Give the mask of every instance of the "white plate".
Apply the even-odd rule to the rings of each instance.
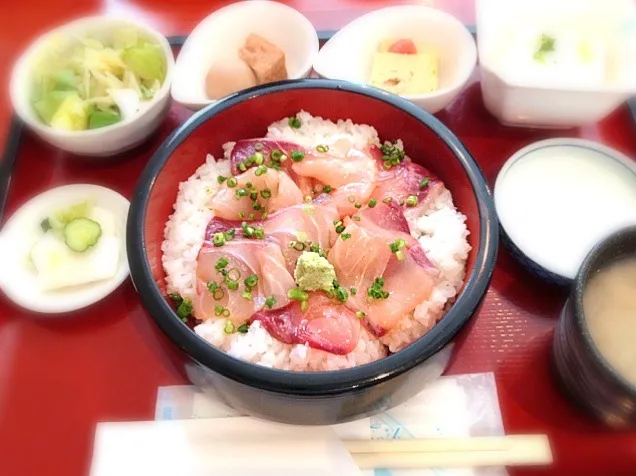
[[[414,5],[404,5],[385,8],[368,13],[349,23],[332,37],[319,52],[314,65],[315,72],[323,78],[344,80],[367,85],[371,72],[374,52],[378,51],[381,41],[387,38],[410,38],[416,43],[428,45],[436,50],[439,60],[439,89],[429,93],[405,95],[403,97],[411,101],[421,108],[431,113],[436,113],[448,106],[462,91],[474,71],[477,60],[477,50],[475,42],[471,34],[461,22],[449,14],[430,7]]]
[[[117,192],[104,187],[86,184],[77,184],[54,188],[31,199],[12,215],[0,233],[0,255],[2,262],[0,269],[0,287],[7,297],[21,307],[35,312],[49,314],[63,313],[81,309],[101,300],[119,287],[129,274],[126,250],[126,222],[130,202]],[[121,250],[118,270],[114,277],[106,280],[56,291],[41,291],[38,286],[35,272],[29,267],[27,259],[33,245],[37,239],[41,221],[56,210],[90,198],[96,205],[113,213],[116,223],[116,233],[121,242]]]
[[[308,77],[319,48],[319,40],[315,29],[309,20],[298,11],[286,5],[272,1],[252,0],[233,4],[216,11],[200,22],[188,37],[179,54],[175,66],[171,92],[174,100],[193,110],[197,110],[216,101],[208,98],[205,92],[205,77],[212,63],[230,58],[238,58],[238,51],[250,33],[258,34],[282,49],[286,56],[286,64],[289,80]]]

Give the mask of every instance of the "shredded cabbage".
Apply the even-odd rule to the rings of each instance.
[[[133,28],[124,28],[114,32],[109,40],[93,37],[54,37],[33,65],[33,84],[31,98],[34,109],[43,122],[54,128],[69,130],[81,130],[105,127],[137,113],[143,103],[152,100],[163,83],[166,73],[166,60],[161,46],[148,41],[141,32]],[[123,98],[127,98],[124,112],[120,107]]]

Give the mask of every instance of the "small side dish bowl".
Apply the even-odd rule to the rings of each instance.
[[[629,0],[602,2],[587,0],[572,2],[560,0],[478,0],[476,6],[479,57],[482,95],[486,107],[503,125],[550,128],[570,128],[602,120],[636,92],[636,46],[635,11],[633,3]],[[544,38],[546,51],[553,52],[554,58],[545,61],[539,54]]]
[[[439,60],[439,89],[429,93],[404,95],[403,97],[430,113],[434,114],[445,108],[460,94],[475,69],[477,58],[477,51],[474,38],[462,23],[450,14],[425,6],[395,6],[381,9],[371,12],[351,22],[333,36],[321,49],[314,65],[314,70],[323,78],[344,80],[361,84],[368,84],[371,73],[373,56],[379,49],[381,42],[387,38],[410,39],[417,44],[423,44],[435,51]]]
[[[250,34],[258,34],[285,52],[286,66],[289,79],[295,79],[308,77],[319,49],[319,43],[316,30],[308,19],[295,9],[280,3],[262,0],[255,0],[236,3],[217,10],[199,23],[191,33],[183,46],[176,62],[171,94],[174,100],[193,110],[197,110],[216,101],[207,97],[205,86],[206,74],[213,63],[234,60],[238,57],[238,51]]]
[[[636,224],[636,162],[617,151],[597,143],[580,139],[558,138],[536,142],[516,152],[504,165],[498,175],[494,190],[495,205],[501,226],[502,241],[523,266],[538,277],[553,284],[568,285],[574,279],[583,260],[596,243],[613,232],[627,225]]]
[[[133,198],[128,223],[129,260],[132,278],[144,304],[157,324],[190,360],[184,365],[191,381],[206,392],[215,393],[224,401],[242,413],[289,423],[322,425],[342,422],[383,411],[418,393],[426,383],[439,375],[440,362],[453,338],[468,322],[483,300],[494,269],[498,243],[497,224],[491,195],[481,171],[459,139],[434,117],[404,99],[372,88],[340,81],[305,79],[264,86],[231,96],[195,114],[168,138],[151,159],[141,177]],[[466,217],[470,246],[463,289],[444,317],[427,333],[407,347],[383,359],[344,370],[307,372],[278,370],[239,359],[213,346],[179,318],[167,294],[162,248],[167,223],[182,182],[194,173],[208,154],[219,154],[224,143],[243,138],[261,137],[272,122],[297,114],[301,110],[329,120],[349,119],[355,123],[375,126],[380,137],[400,137],[412,160],[428,168],[448,186],[457,207]],[[190,231],[186,225],[183,232],[186,237]]]
[[[168,111],[170,97],[169,93],[174,61],[172,50],[166,38],[156,30],[147,25],[136,20],[114,16],[93,16],[79,19],[49,31],[37,39],[20,57],[14,66],[11,76],[10,87],[11,102],[16,113],[25,124],[44,141],[60,149],[77,155],[101,157],[112,156],[133,148],[143,142],[158,128]],[[139,32],[140,36],[147,41],[160,46],[165,58],[165,77],[160,87],[146,106],[142,110],[111,125],[94,129],[80,130],[64,130],[51,127],[42,121],[36,112],[32,103],[32,85],[34,77],[33,67],[35,62],[51,43],[61,38],[81,38],[87,35],[107,41],[112,40],[115,31],[126,28],[131,28]]]
[[[75,184],[54,188],[34,197],[17,210],[8,220],[0,232],[0,248],[3,258],[3,264],[0,270],[0,287],[7,297],[21,307],[41,314],[55,314],[71,312],[88,306],[104,298],[120,286],[130,273],[126,256],[126,242],[125,233],[129,202],[125,197],[110,189],[96,185],[84,184]],[[84,284],[49,290],[42,289],[34,268],[32,254],[35,245],[44,235],[41,224],[45,218],[62,209],[87,200],[93,205],[108,212],[113,216],[106,217],[112,232],[111,244],[116,242],[119,249],[119,259],[116,264],[108,262],[106,266],[112,266],[114,273],[112,277]],[[48,259],[51,269],[57,268],[60,273],[59,249],[49,247]],[[94,256],[91,265],[104,265],[104,259],[106,255],[102,254],[99,259]],[[75,262],[85,268],[81,273],[87,274],[86,263]]]
[[[583,297],[590,281],[597,273],[623,258],[636,256],[636,227],[627,227],[610,236],[598,244],[586,258],[577,276],[569,299],[564,308],[555,332],[552,354],[553,367],[557,381],[563,391],[587,413],[610,427],[623,428],[636,426],[636,387],[625,379],[605,358],[599,351],[592,337],[583,306]]]

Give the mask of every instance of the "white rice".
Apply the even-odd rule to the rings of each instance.
[[[363,328],[356,349],[344,356],[331,354],[302,345],[285,344],[271,337],[258,322],[253,323],[246,334],[235,333],[229,335],[224,332],[225,318],[212,318],[195,327],[195,332],[213,345],[238,358],[269,367],[300,371],[318,371],[344,369],[377,360],[404,347],[423,335],[442,317],[446,307],[456,296],[463,283],[465,263],[470,249],[467,241],[468,231],[465,225],[465,217],[455,209],[450,192],[444,192],[421,217],[409,220],[410,228],[431,261],[440,270],[441,278],[434,288],[430,299],[418,306],[414,315],[405,316],[392,331],[378,340]],[[218,187],[217,175],[230,176],[229,156],[235,143],[226,143],[224,147],[224,159],[217,161],[209,154],[205,163],[185,182],[180,185],[176,203],[165,229],[165,240],[162,244],[163,257],[168,293],[179,293],[182,297],[193,299],[195,295],[195,279],[197,255],[203,241],[206,227],[213,214],[206,204]],[[303,126],[298,129],[289,127],[287,118],[270,125],[266,137],[295,142],[307,147],[325,144],[337,150],[340,145],[361,149],[367,146],[380,144],[377,132],[372,126],[355,124],[348,120],[341,120],[336,123],[303,112],[297,114]]]

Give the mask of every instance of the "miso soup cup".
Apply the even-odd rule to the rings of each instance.
[[[553,366],[557,382],[563,391],[587,414],[614,428],[636,427],[636,387],[623,378],[601,354],[591,337],[583,307],[583,297],[589,282],[594,275],[622,258],[636,255],[636,225],[618,231],[597,244],[585,259],[574,282],[570,297],[565,306],[555,331],[552,353]]]

